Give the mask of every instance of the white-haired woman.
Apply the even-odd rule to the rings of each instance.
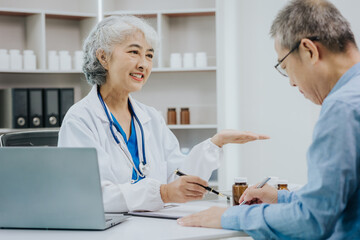
[[[120,212],[135,210],[159,210],[166,202],[183,202],[200,199],[206,191],[197,184],[206,185],[213,170],[219,167],[222,151],[221,147],[228,143],[242,143],[267,137],[248,132],[232,131],[223,131],[194,147],[187,157],[182,155],[176,138],[166,125],[161,115],[153,108],[138,102],[131,97],[130,93],[140,90],[146,82],[151,72],[158,39],[156,32],[143,20],[133,16],[111,16],[98,23],[89,35],[84,44],[84,63],[83,70],[89,83],[94,86],[86,97],[72,107],[66,115],[59,133],[59,147],[93,147],[97,149],[100,171],[105,211]],[[177,178],[173,172],[178,168],[191,175]]]

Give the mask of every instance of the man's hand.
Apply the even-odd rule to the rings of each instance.
[[[248,142],[251,141],[258,140],[269,139],[270,137],[266,135],[258,134],[247,131],[231,130],[223,130],[211,137],[211,141],[218,146],[221,147],[226,144],[231,143],[243,144]]]
[[[245,204],[251,205],[253,204],[268,203],[273,204],[271,203],[276,203],[278,202],[277,195],[277,190],[273,187],[267,184],[266,184],[261,188],[256,188],[257,185],[252,186],[246,189],[246,191],[244,192],[239,200],[239,204],[245,200]]]
[[[223,213],[227,210],[227,208],[215,207],[211,207],[211,208],[179,219],[177,220],[178,224],[182,225],[183,226],[200,227],[215,228],[221,228],[221,217]]]
[[[206,189],[198,185],[200,184],[204,186],[208,186],[208,183],[204,180],[196,176],[182,176],[174,181],[168,184],[164,184],[160,186],[160,191],[161,197],[164,203],[174,202],[175,203],[182,203],[194,200],[201,200],[206,192]]]

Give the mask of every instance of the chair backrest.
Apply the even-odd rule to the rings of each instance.
[[[10,147],[21,146],[26,147],[53,146],[57,146],[58,138],[58,134],[59,130],[38,130],[34,131],[29,131],[13,132],[4,134],[0,136],[0,147]]]

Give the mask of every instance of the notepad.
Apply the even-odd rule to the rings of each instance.
[[[209,206],[198,205],[184,204],[166,204],[163,209],[156,211],[132,211],[126,214],[129,214],[127,215],[146,217],[162,218],[169,219],[173,219],[175,220],[182,217],[205,210],[209,208]]]

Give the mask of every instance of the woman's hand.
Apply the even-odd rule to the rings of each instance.
[[[168,184],[164,184],[160,186],[160,191],[161,197],[164,203],[170,203],[168,202],[178,203],[182,203],[194,200],[201,200],[206,192],[206,189],[198,185],[200,184],[204,186],[208,186],[208,183],[204,180],[196,176],[182,176],[174,181]]]
[[[273,187],[267,184],[266,184],[261,188],[256,188],[257,185],[252,186],[246,189],[246,191],[244,192],[239,200],[239,204],[245,200],[245,204],[251,205],[254,204],[268,203],[271,204],[276,203],[278,202],[277,195],[277,190]]]
[[[211,139],[211,141],[218,146],[221,147],[226,144],[231,143],[235,143],[242,144],[246,143],[250,141],[258,140],[269,139],[270,137],[266,135],[258,134],[247,131],[231,130],[223,130],[215,134]]]
[[[217,207],[211,207],[211,208],[179,219],[177,220],[178,224],[182,225],[183,226],[202,227],[213,228],[221,228],[221,217],[223,213],[227,210],[227,208]]]

